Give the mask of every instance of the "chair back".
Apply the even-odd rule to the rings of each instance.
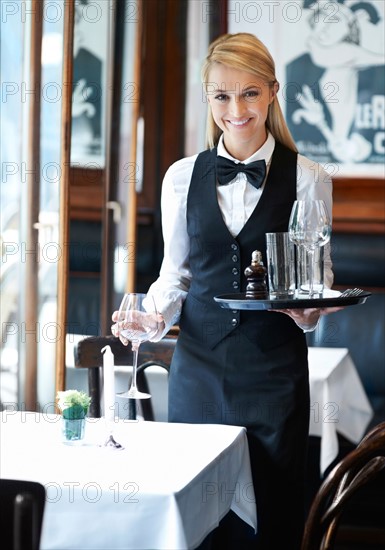
[[[385,467],[385,421],[371,430],[354,450],[342,459],[329,474],[320,487],[312,504],[305,527],[302,550],[329,550],[333,548],[334,543],[340,518],[346,507],[358,490],[361,489],[378,476]]]
[[[46,492],[44,486],[39,483],[30,481],[5,479],[0,479],[1,529],[1,534],[2,548],[9,550],[39,550]]]
[[[74,349],[75,368],[88,368],[88,380],[91,402],[89,413],[91,417],[97,418],[101,417],[101,368],[103,364],[103,355],[101,351],[108,344],[114,356],[114,366],[125,366],[132,365],[132,352],[130,346],[124,346],[119,339],[111,336],[99,336],[86,338],[78,342]],[[137,386],[141,391],[148,392],[150,383],[149,367],[156,366],[162,367],[168,373],[176,343],[177,336],[168,335],[158,342],[143,342],[140,347],[139,354],[139,362],[137,373]],[[146,420],[154,420],[155,417],[152,398],[141,401],[142,416]],[[136,401],[129,399],[128,416],[131,420],[136,418]]]

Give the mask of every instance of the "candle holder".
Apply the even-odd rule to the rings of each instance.
[[[113,438],[113,430],[115,419],[115,378],[114,380],[115,373],[114,356],[109,345],[108,345],[101,349],[103,356],[103,380],[104,402],[104,415],[106,430],[108,434],[105,442],[103,446],[119,450],[125,448]]]

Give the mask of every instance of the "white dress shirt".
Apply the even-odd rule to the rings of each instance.
[[[166,329],[155,338],[157,340],[164,336],[172,326],[178,322],[183,302],[190,287],[191,273],[189,262],[189,241],[186,212],[189,187],[197,154],[180,160],[171,165],[164,177],[161,198],[162,224],[164,243],[164,257],[159,277],[147,291],[152,294],[159,310],[165,319]],[[239,173],[231,185],[217,186],[218,203],[226,225],[233,238],[237,236],[254,210],[263,192],[266,180],[260,189],[253,187],[247,180],[245,174]],[[330,177],[319,164],[301,155],[298,155],[297,168],[297,199],[324,199],[330,218],[332,215],[332,182]],[[269,133],[266,141],[261,148],[242,163],[246,164],[258,160],[265,160],[268,172],[275,145],[275,138]],[[330,255],[330,245],[326,245],[324,253],[324,285],[330,289],[333,281],[332,265]],[[217,154],[239,162],[227,152],[221,135],[218,145]]]

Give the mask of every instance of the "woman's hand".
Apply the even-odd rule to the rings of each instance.
[[[310,332],[315,330],[318,324],[319,320],[321,316],[336,312],[340,310],[344,309],[344,307],[329,307],[327,308],[318,308],[278,309],[268,310],[286,314],[293,319],[296,324],[305,332]]]
[[[119,320],[119,312],[115,311],[112,316],[112,320],[116,323],[111,328],[112,334],[120,339],[120,340],[124,345],[128,345],[129,341],[136,339],[142,341],[147,340],[156,336],[158,332],[163,332],[165,325],[164,319],[162,315],[157,313],[149,313],[138,311],[121,312]],[[148,338],[142,337],[148,334]]]

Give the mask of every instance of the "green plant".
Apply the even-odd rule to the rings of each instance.
[[[91,398],[84,392],[76,390],[68,390],[64,391],[58,391],[57,394],[58,406],[62,412],[63,418],[72,420],[85,418],[91,401]]]

